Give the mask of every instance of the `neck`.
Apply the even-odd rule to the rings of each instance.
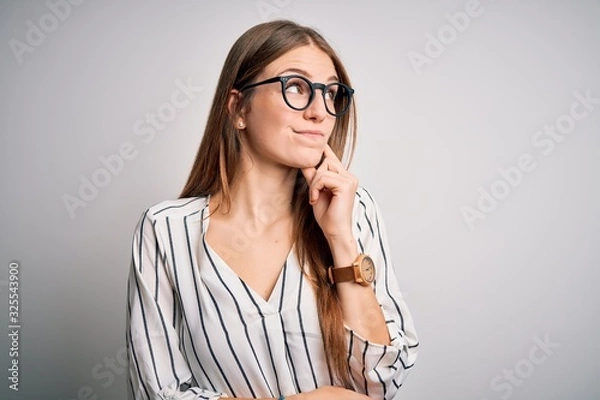
[[[231,207],[228,211],[224,206],[216,212],[227,219],[236,220],[240,218],[263,224],[291,217],[292,213],[291,205],[297,170],[293,168],[284,168],[276,167],[268,168],[264,166],[252,165],[243,162],[234,183],[230,189]],[[222,202],[222,193],[218,193],[213,196],[216,205]]]

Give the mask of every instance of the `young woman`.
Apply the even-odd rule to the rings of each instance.
[[[390,257],[383,221],[372,197],[340,161],[344,151],[353,152],[356,118],[349,77],[338,56],[318,32],[289,21],[275,21],[254,26],[240,37],[229,52],[220,77],[202,141],[190,175],[179,199],[155,205],[144,212],[134,234],[131,270],[128,284],[127,333],[130,399],[179,399],[258,398],[300,400],[339,399],[392,399],[415,361],[418,343],[410,314],[401,296]]]

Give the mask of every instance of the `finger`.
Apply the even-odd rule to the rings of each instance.
[[[320,196],[320,191],[327,189],[331,189],[334,185],[335,176],[340,176],[333,172],[325,170],[326,171],[319,171],[314,174],[312,180],[308,182],[309,184],[309,188],[308,195],[310,204],[315,204],[318,200]]]
[[[324,151],[325,158],[324,162],[331,168],[328,169],[340,173],[347,171],[345,167],[337,156],[329,145],[327,144]]]
[[[314,168],[309,168],[301,169],[309,185],[309,201],[312,205],[317,202],[321,191],[327,189],[330,191],[339,193],[344,192],[346,187],[352,192],[356,191],[357,179],[345,169],[338,170],[338,165],[329,158],[327,158],[323,164],[316,169]]]
[[[321,157],[319,161],[315,167],[313,168],[319,168],[322,164],[325,159],[326,159],[325,153],[324,151],[321,155]]]
[[[333,150],[328,143],[327,143],[324,150],[324,153],[326,157],[330,157],[339,160],[337,156],[334,152]]]
[[[311,194],[312,196],[316,196],[318,199],[319,192],[326,189],[333,193],[340,193],[345,192],[346,187],[350,188],[352,181],[346,177],[331,171],[324,171],[322,172],[318,172],[312,181],[310,186]]]
[[[311,185],[310,184],[314,178],[315,174],[317,173],[317,169],[313,167],[308,167],[306,168],[301,168],[301,171],[303,175],[307,181],[309,185]]]
[[[308,184],[308,198],[310,204],[314,204],[317,200],[319,195],[318,190],[314,189],[313,183],[316,175],[317,175],[317,169],[313,167],[309,167],[305,168],[302,168],[301,171]]]
[[[319,174],[324,172],[328,172],[328,171],[336,173],[340,173],[339,167],[330,159],[326,157],[318,168],[316,168],[316,174]]]
[[[335,156],[333,153],[333,157],[326,156],[324,152],[324,158],[322,162],[317,169],[317,173],[321,172],[330,171],[341,174],[345,173],[346,171],[345,167],[342,164]]]
[[[319,166],[313,171],[309,171],[310,174],[312,172],[311,180],[309,182],[309,200],[311,204],[315,204],[319,197],[319,192],[326,187],[322,185],[315,186],[316,181],[322,181],[322,177],[325,175],[331,175],[339,177],[339,171],[333,163],[331,158],[326,156],[324,151],[323,160]]]

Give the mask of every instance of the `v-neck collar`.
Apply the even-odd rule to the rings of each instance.
[[[291,246],[283,265],[279,273],[275,284],[267,300],[260,295],[238,275],[208,242],[206,236],[210,221],[210,209],[209,205],[210,201],[210,195],[208,195],[204,206],[201,211],[201,235],[200,246],[204,246],[210,254],[209,254],[219,269],[229,277],[228,281],[233,284],[234,281],[246,290],[257,303],[267,307],[272,311],[276,312],[283,308],[283,302],[285,299],[281,298],[285,277],[290,271],[290,267],[296,265],[295,246]]]

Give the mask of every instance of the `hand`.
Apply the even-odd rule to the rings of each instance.
[[[286,399],[291,400],[371,400],[368,396],[340,387],[326,386],[327,387],[322,387],[315,390],[290,396],[286,396]]]
[[[309,201],[312,206],[316,220],[328,240],[334,238],[352,236],[352,214],[358,182],[357,178],[346,170],[329,145],[326,145],[323,161],[318,168],[311,167],[302,169],[302,173],[309,185]]]

